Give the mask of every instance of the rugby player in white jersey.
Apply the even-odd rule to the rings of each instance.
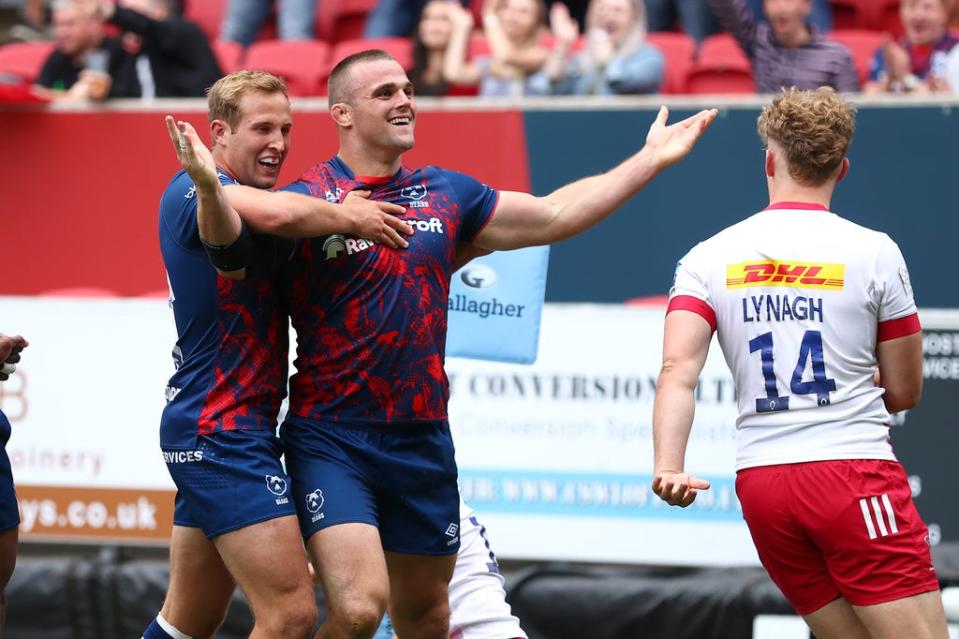
[[[759,118],[759,133],[766,146],[765,168],[771,204],[766,209],[698,244],[679,262],[666,317],[663,362],[654,405],[655,493],[672,505],[687,506],[710,484],[684,471],[684,456],[694,412],[694,391],[715,330],[738,389],[736,486],[744,516],[764,567],[818,639],[947,638],[947,629],[926,529],[913,504],[906,475],[894,455],[889,438],[890,413],[908,409],[918,402],[922,383],[921,329],[906,266],[898,246],[885,234],[856,225],[829,211],[833,190],[850,168],[846,155],[855,127],[855,109],[829,89],[813,91],[787,90],[766,107]]]

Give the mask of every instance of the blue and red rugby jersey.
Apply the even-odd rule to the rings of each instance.
[[[174,314],[178,337],[173,353],[176,370],[166,389],[167,404],[161,417],[161,447],[193,448],[196,437],[222,430],[275,429],[278,409],[286,393],[289,339],[288,317],[277,275],[266,264],[248,268],[245,280],[233,280],[220,276],[212,265],[200,241],[196,217],[197,200],[192,179],[182,170],[175,175],[161,198],[159,218],[160,246],[170,285],[170,301]],[[219,170],[221,185],[238,184],[234,179]]]
[[[290,381],[290,415],[312,422],[365,425],[446,421],[449,387],[444,366],[450,279],[458,242],[470,242],[491,218],[498,199],[498,192],[468,176],[432,166],[413,171],[403,167],[389,179],[356,177],[337,156],[329,161],[312,167],[287,189],[338,202],[352,189],[371,189],[371,199],[399,204],[408,209],[403,218],[415,228],[407,249],[395,250],[354,237],[336,235],[303,241],[292,261],[288,295],[292,321],[297,333],[296,373]]]

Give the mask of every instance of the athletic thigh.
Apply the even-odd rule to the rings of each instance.
[[[433,611],[443,611],[444,616],[449,617],[449,595],[448,586],[454,570],[457,555],[415,555],[387,552],[386,559],[389,574],[390,594],[390,612],[394,625],[398,628],[402,628],[405,620],[416,620],[428,615]]]
[[[940,592],[936,590],[872,606],[857,606],[853,609],[868,629],[872,639],[898,639],[906,636],[912,639],[947,639],[949,635]]]
[[[372,607],[378,609],[380,615],[384,612],[389,596],[389,581],[387,575],[387,567],[378,531],[375,526],[363,523],[346,523],[321,529],[308,539],[308,549],[332,614],[347,610]]]
[[[265,611],[287,609],[292,606],[315,607],[314,591],[307,563],[307,558],[296,517],[290,515],[263,521],[219,536],[213,541],[227,568],[250,602],[255,614],[261,614]]]
[[[171,537],[170,554],[170,576],[168,589],[161,613],[168,622],[190,636],[200,639],[212,636],[225,617],[235,587],[235,583],[214,545],[198,527],[174,526]]]

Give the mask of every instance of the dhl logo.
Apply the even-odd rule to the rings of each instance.
[[[805,288],[839,290],[843,290],[845,265],[844,264],[768,261],[748,262],[727,265],[727,289],[761,286]]]

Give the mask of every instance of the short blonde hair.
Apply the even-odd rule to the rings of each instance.
[[[790,176],[803,186],[820,186],[836,173],[849,148],[855,128],[856,108],[842,98],[831,87],[824,87],[814,90],[799,90],[794,87],[785,90],[764,108],[758,119],[758,133],[766,147],[772,140],[784,150]]]
[[[232,73],[221,78],[208,89],[207,93],[209,116],[209,121],[220,120],[226,122],[232,130],[236,129],[242,116],[240,109],[240,100],[247,91],[258,91],[268,94],[281,93],[288,98],[287,88],[283,80],[275,75],[262,71],[243,70]]]

